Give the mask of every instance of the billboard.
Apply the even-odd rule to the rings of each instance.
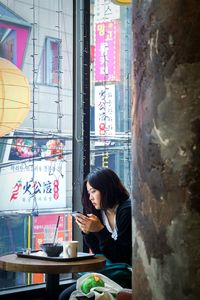
[[[49,161],[45,160],[43,161],[35,161],[34,165],[29,162],[22,162],[19,164],[14,164],[8,167],[1,169],[0,184],[1,193],[0,210],[30,210],[36,207],[39,209],[61,208],[66,206],[66,164],[60,160],[54,161]]]
[[[94,60],[95,72],[95,82],[113,81],[112,82],[120,81],[120,23],[118,19],[113,21],[97,23],[95,29],[95,56]]]

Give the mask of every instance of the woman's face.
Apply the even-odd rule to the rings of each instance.
[[[101,194],[99,190],[97,190],[90,185],[88,181],[86,184],[86,187],[89,195],[89,199],[92,203],[96,210],[97,209],[101,209]]]

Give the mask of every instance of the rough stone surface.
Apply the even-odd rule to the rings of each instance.
[[[200,1],[190,0],[165,0],[161,1],[137,0],[133,4],[134,82],[134,94],[132,106],[133,158],[133,195],[136,200],[133,211],[136,229],[136,237],[134,245],[133,262],[134,271],[133,286],[135,299],[172,300],[198,300],[200,296],[200,49],[199,45],[200,37]]]

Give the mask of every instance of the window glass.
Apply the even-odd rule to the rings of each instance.
[[[6,37],[8,43],[2,42],[0,50],[0,57],[8,59],[18,67],[26,76],[30,85],[30,111],[22,124],[5,136],[0,138],[0,184],[1,190],[0,213],[0,256],[30,248],[38,251],[41,242],[52,240],[58,218],[60,216],[57,238],[58,241],[72,239],[72,219],[70,214],[72,207],[72,152],[72,114],[73,102],[72,92],[73,34],[72,29],[73,1],[52,0],[48,1],[16,0],[2,0],[0,6],[2,24],[0,28],[1,38]],[[130,121],[131,35],[131,8],[125,5],[121,6],[115,5],[109,0],[96,0],[91,2],[90,61],[91,77],[90,123],[90,167],[104,166],[114,169],[120,176],[128,188],[131,186]],[[0,270],[0,290],[44,282],[44,274],[13,273]],[[81,84],[76,93],[81,95],[82,89]],[[68,278],[71,274],[62,274],[61,278]],[[80,53],[81,58],[85,53]],[[9,22],[6,21],[9,16]]]
[[[117,5],[109,0],[96,0],[91,6],[92,17],[91,22],[91,117],[91,156],[92,168],[100,166],[111,168],[116,171],[127,187],[131,189],[131,159],[130,148],[131,144],[130,123],[130,111],[131,95],[130,91],[131,69],[131,5]]]
[[[40,242],[53,241],[58,215],[60,220],[56,237],[56,241],[72,239],[72,219],[70,214],[72,207],[72,64],[72,52],[73,36],[72,31],[73,1],[52,0],[48,1],[16,0],[3,0],[0,4],[1,21],[0,26],[0,59],[3,58],[10,62],[22,72],[28,83],[30,94],[28,115],[5,135],[0,136],[0,184],[1,190],[0,213],[0,255],[24,251],[30,248],[36,251],[40,249]],[[44,274],[14,273],[0,270],[0,290],[45,282]],[[18,84],[18,80],[15,78],[7,84],[8,88],[1,100],[6,100],[14,110],[13,117],[18,116],[22,107],[18,108],[17,104],[21,101],[20,97],[24,88],[23,84]],[[2,123],[1,110],[9,118],[9,110],[1,102],[0,119],[0,126],[9,126],[6,122]],[[19,92],[12,96],[12,89],[13,85],[18,85]],[[61,278],[69,278],[72,274],[62,274]]]

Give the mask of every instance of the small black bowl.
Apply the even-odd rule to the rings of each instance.
[[[41,249],[48,255],[46,256],[53,257],[57,257],[62,253],[63,249],[63,245],[58,243],[42,243],[44,244],[40,244]]]

